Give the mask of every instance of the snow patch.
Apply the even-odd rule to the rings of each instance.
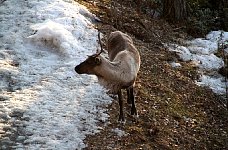
[[[38,149],[59,149],[63,150],[74,149],[81,149],[87,147],[83,141],[88,134],[95,134],[101,130],[97,123],[107,121],[108,117],[106,106],[110,104],[112,100],[106,93],[105,89],[99,85],[96,76],[78,75],[73,68],[89,55],[95,53],[98,46],[97,39],[97,32],[92,23],[94,15],[89,12],[85,7],[80,5],[72,0],[31,0],[27,1],[19,0],[17,1],[5,1],[0,7],[1,24],[0,39],[0,80],[0,88],[2,103],[0,103],[0,119],[6,119],[13,124],[17,119],[8,115],[19,110],[24,119],[21,124],[24,134],[17,138],[24,140],[15,142],[15,149],[29,149],[33,150]],[[2,128],[8,124],[1,124]]]
[[[194,62],[195,66],[199,68],[199,72],[203,73],[201,79],[200,77],[200,82],[197,82],[198,85],[204,86],[208,86],[216,93],[220,94],[224,94],[225,92],[225,83],[223,78],[221,77],[217,77],[208,75],[204,75],[204,73],[209,72],[215,72],[219,70],[220,68],[224,67],[224,63],[223,59],[216,56],[215,54],[218,50],[218,47],[221,42],[226,43],[228,40],[228,32],[218,31],[212,31],[205,37],[207,38],[199,38],[189,41],[186,42],[186,46],[182,46],[175,44],[168,44],[170,45],[165,44],[166,48],[167,46],[170,51],[172,51],[176,52],[183,61],[189,61]],[[174,67],[176,66],[172,64],[170,64]]]
[[[118,137],[127,136],[129,134],[124,131],[117,128],[114,129],[112,129],[112,133],[113,131],[116,135],[117,134]]]
[[[194,53],[197,54],[208,55],[214,53],[216,53],[218,49],[218,44],[215,42],[213,42],[209,40],[198,38],[191,41],[188,41],[187,44],[189,45],[188,48],[190,52],[194,54]]]
[[[217,70],[225,65],[224,64],[224,63],[222,59],[213,54],[209,54],[211,55],[195,55],[193,59],[193,60],[198,61],[200,62],[198,66],[199,66],[200,69],[211,71],[209,70]]]
[[[200,77],[200,81],[195,83],[197,83],[197,84],[201,86],[205,86],[210,87],[213,91],[214,92],[220,94],[224,94],[226,91],[225,83],[224,82],[224,78],[221,77],[217,78],[205,75],[203,75]]]
[[[46,44],[51,47],[55,47],[56,50],[62,54],[68,54],[70,53],[66,51],[73,48],[72,42],[71,44],[70,41],[74,41],[74,38],[71,32],[66,29],[65,29],[64,25],[54,22],[50,20],[48,20],[43,23],[39,23],[31,26],[32,29],[36,31],[36,33],[35,34],[28,37],[29,38],[36,42],[40,42],[40,44]]]
[[[220,40],[221,34],[222,32],[223,39],[222,37],[221,42],[226,42],[228,39],[228,32],[218,31],[212,31],[207,35],[206,36],[206,40],[209,40],[216,43]]]
[[[173,68],[177,68],[182,66],[181,65],[180,63],[172,62],[170,64]]]

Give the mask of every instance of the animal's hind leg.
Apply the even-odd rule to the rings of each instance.
[[[118,92],[119,106],[119,110],[120,108],[119,112],[120,110],[119,115],[119,120],[117,121],[124,122],[125,120],[123,112],[123,102],[121,90],[119,90]]]
[[[127,91],[127,102],[128,104],[132,104],[131,96],[130,91],[130,89],[126,89]]]
[[[129,97],[131,101],[132,106],[131,109],[131,115],[137,115],[137,112],[135,104],[134,91],[133,87],[132,87],[128,89],[129,91]]]

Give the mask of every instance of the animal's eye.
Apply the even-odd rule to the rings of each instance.
[[[99,57],[95,57],[95,59],[94,60],[97,65],[100,65],[101,63],[101,59]]]

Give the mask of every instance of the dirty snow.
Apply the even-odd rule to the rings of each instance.
[[[112,133],[113,131],[116,135],[117,134],[118,137],[127,136],[129,134],[124,131],[118,128],[114,128],[116,129],[112,129]]]
[[[214,77],[206,75],[202,75],[200,78],[200,81],[196,83],[199,85],[211,87],[210,88],[214,91],[219,94],[224,94],[225,92],[226,87],[224,82],[224,78],[222,77]]]
[[[173,68],[177,68],[182,66],[181,65],[180,63],[172,62],[170,64]]]
[[[223,77],[217,73],[218,70],[224,66],[224,62],[222,58],[217,57],[215,54],[218,50],[218,46],[222,43],[226,43],[228,40],[228,32],[218,31],[212,31],[204,38],[200,38],[194,39],[190,41],[186,41],[185,46],[181,46],[176,44],[165,44],[165,46],[167,46],[170,51],[173,51],[177,53],[183,61],[192,61],[198,68],[199,66],[199,73],[201,73],[202,74],[200,78],[196,83],[199,85],[203,86],[207,86],[212,89],[215,93],[222,94],[226,93],[226,85],[224,77]],[[175,66],[176,62],[172,62],[171,66]]]
[[[111,98],[105,94],[107,92],[97,82],[96,76],[77,75],[73,68],[89,55],[95,52],[98,46],[97,41],[97,33],[92,23],[98,19],[83,6],[70,0],[31,0],[27,1],[21,0],[6,0],[0,6],[0,29],[0,121],[0,138],[4,139],[0,145],[0,149],[7,149],[11,148],[18,149],[62,149],[81,149],[87,146],[83,141],[87,135],[97,133],[101,128],[96,124],[99,122],[105,122],[108,118],[106,111],[105,106],[111,103]],[[23,128],[20,131],[16,141],[13,141],[4,135],[9,134],[19,127]],[[12,124],[18,124],[17,128],[9,126]],[[7,147],[7,143],[13,145],[13,147]],[[12,129],[8,131],[7,128]]]

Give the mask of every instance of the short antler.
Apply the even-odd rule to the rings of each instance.
[[[104,52],[103,47],[101,41],[100,35],[100,31],[98,31],[98,38],[101,49],[99,53],[96,54],[99,55],[103,52]]]

